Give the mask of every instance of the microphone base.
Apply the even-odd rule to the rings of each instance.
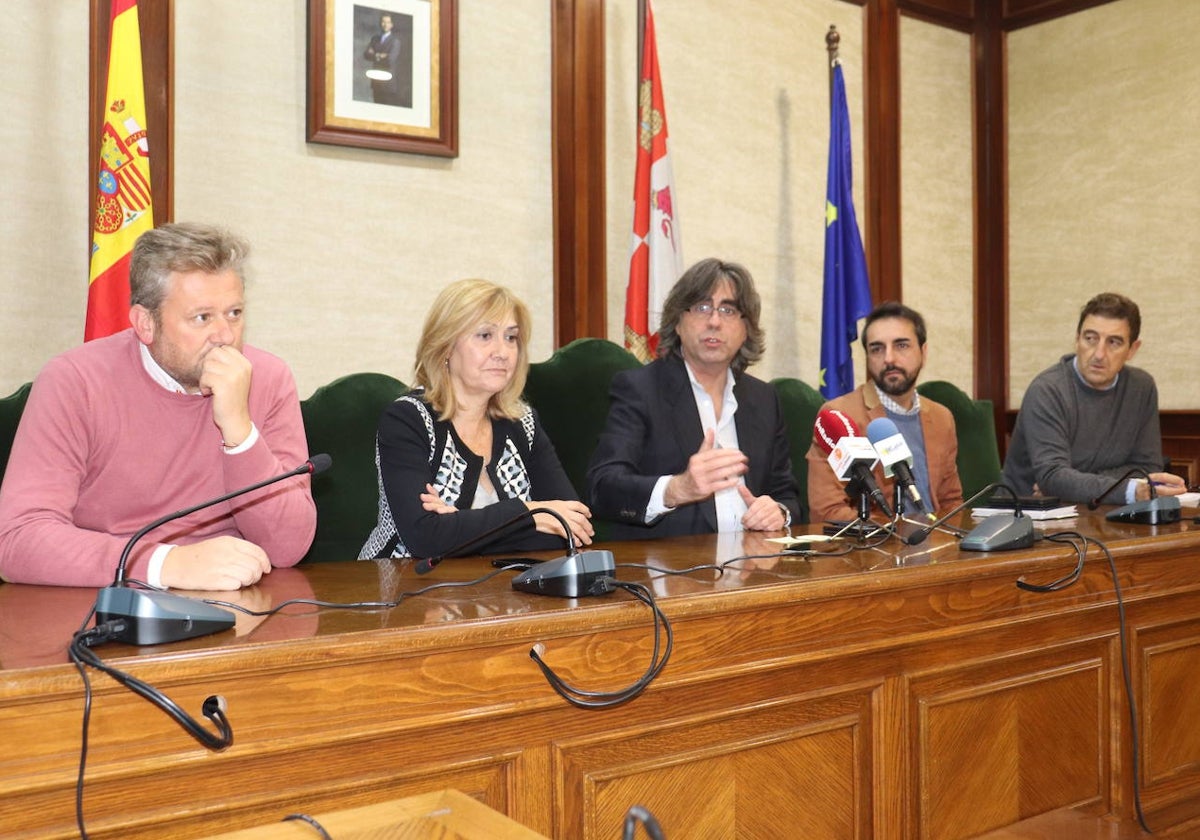
[[[1035,540],[1032,519],[1027,516],[1016,516],[1008,514],[1001,514],[986,518],[968,533],[960,543],[960,549],[971,551],[995,551],[1021,549],[1031,547]]]
[[[1106,520],[1126,523],[1151,525],[1168,524],[1180,521],[1182,515],[1180,502],[1177,497],[1169,496],[1161,496],[1153,499],[1137,502],[1117,508],[1106,514]]]
[[[591,587],[599,578],[615,576],[615,562],[612,552],[607,550],[587,550],[568,556],[540,563],[514,577],[512,581],[512,589],[533,594],[567,598],[575,598],[604,593],[591,591]]]
[[[97,624],[123,619],[127,627],[112,640],[135,646],[144,646],[168,643],[219,632],[234,627],[235,619],[232,613],[194,599],[169,593],[122,586],[108,586],[99,591],[95,607]]]

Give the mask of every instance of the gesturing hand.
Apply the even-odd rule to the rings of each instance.
[[[773,498],[768,495],[754,496],[748,488],[739,484],[738,491],[748,508],[741,520],[742,525],[745,530],[753,530],[766,531],[783,529],[787,520],[782,508]]]
[[[685,471],[672,477],[668,483],[664,493],[664,503],[670,507],[697,502],[707,498],[721,490],[737,486],[742,475],[748,471],[748,457],[738,449],[715,448],[715,431],[707,430],[704,439],[698,451],[690,457]]]

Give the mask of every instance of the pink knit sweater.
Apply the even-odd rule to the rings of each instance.
[[[282,359],[248,346],[242,350],[253,367],[249,412],[261,438],[244,453],[226,455],[206,397],[171,393],[153,381],[143,368],[135,334],[130,330],[74,348],[50,361],[37,377],[26,405],[0,492],[0,578],[13,582],[97,587],[111,582],[124,544],[133,533],[155,519],[296,467],[307,458],[306,441],[293,377]],[[139,540],[127,567],[128,578],[144,579],[149,556],[159,543],[186,544],[221,535],[239,536],[264,548],[274,566],[294,566],[308,549],[315,531],[316,514],[306,475],[275,484],[168,524]]]

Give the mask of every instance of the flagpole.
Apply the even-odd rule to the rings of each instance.
[[[637,65],[635,69],[635,92],[640,86],[640,77],[644,54],[645,45],[644,38],[646,19],[646,4],[647,0],[638,0],[637,7],[637,55],[636,57]]]
[[[839,60],[839,53],[840,35],[836,29],[836,25],[831,24],[825,38],[826,46],[829,57],[828,69],[829,77],[829,84],[830,102],[832,103],[833,96],[834,74],[834,68]]]
[[[840,36],[832,24],[826,35],[830,77],[830,132],[825,209],[825,245],[819,378],[821,394],[828,400],[854,390],[852,347],[858,337],[857,321],[870,312],[872,304],[864,252],[853,203],[850,125],[843,73],[838,56]]]

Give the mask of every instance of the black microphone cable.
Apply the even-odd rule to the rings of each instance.
[[[623,826],[622,840],[634,840],[638,823],[644,826],[647,835],[653,840],[665,840],[665,836],[657,820],[648,809],[640,805],[633,805],[627,811]]]
[[[173,718],[183,729],[203,746],[213,751],[222,751],[233,743],[233,730],[226,716],[224,698],[212,694],[203,703],[202,714],[214,724],[218,732],[214,734],[170,698],[152,685],[106,663],[92,650],[93,646],[110,641],[123,632],[122,621],[118,620],[86,628],[93,615],[93,609],[85,618],[79,630],[74,634],[68,649],[69,656],[81,677],[84,687],[84,705],[81,728],[81,746],[76,788],[76,821],[82,840],[88,840],[83,810],[83,797],[93,693],[88,667],[98,670],[145,699]]]
[[[1073,531],[1066,531],[1048,535],[1044,538],[1051,541],[1068,541],[1074,546],[1077,553],[1077,566],[1066,575],[1048,584],[1040,585],[1028,583],[1023,577],[1015,581],[1018,588],[1039,593],[1058,591],[1076,582],[1082,573],[1088,545],[1093,544],[1105,555],[1112,581],[1118,614],[1118,635],[1124,688],[1128,705],[1132,760],[1131,768],[1134,809],[1139,824],[1146,833],[1153,834],[1146,821],[1141,799],[1140,766],[1140,744],[1139,723],[1127,643],[1127,626],[1124,599],[1114,558],[1109,548],[1102,542]]]
[[[615,588],[624,589],[651,608],[653,614],[654,640],[651,662],[646,672],[627,688],[611,691],[591,691],[572,686],[557,675],[542,658],[536,646],[530,650],[530,656],[541,670],[550,686],[566,701],[579,708],[592,709],[610,708],[624,703],[640,695],[645,689],[661,672],[669,660],[673,647],[673,633],[669,620],[658,605],[651,590],[643,584],[620,581],[610,577],[601,577],[593,585],[593,594],[604,594]],[[665,634],[665,646],[661,641]]]

